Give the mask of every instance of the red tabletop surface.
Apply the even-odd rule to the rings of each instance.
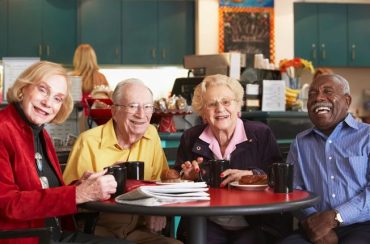
[[[235,189],[219,188],[210,188],[209,191],[211,197],[210,201],[204,201],[190,202],[171,204],[165,206],[204,206],[219,207],[236,206],[259,205],[277,203],[291,202],[303,200],[310,196],[308,192],[296,190],[291,193],[286,194],[284,193],[274,193],[270,187],[265,190],[259,191],[247,191]]]

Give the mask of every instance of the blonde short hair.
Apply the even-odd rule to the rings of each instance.
[[[32,65],[23,72],[21,74],[17,79],[13,85],[13,86],[8,89],[7,94],[7,102],[12,103],[21,102],[23,98],[23,88],[29,85],[35,85],[40,83],[45,80],[54,75],[58,75],[62,76],[66,79],[67,83],[67,93],[65,98],[59,111],[55,117],[51,122],[55,124],[60,124],[64,122],[69,116],[73,108],[73,100],[71,94],[71,81],[67,75],[67,71],[59,64],[54,63],[46,61],[42,61],[36,63]]]
[[[192,108],[199,116],[203,116],[203,108],[205,104],[203,97],[209,87],[214,86],[225,86],[229,88],[234,94],[237,101],[240,105],[240,110],[241,108],[242,102],[243,100],[244,90],[242,86],[239,81],[233,78],[228,77],[228,76],[218,74],[216,75],[212,75],[205,77],[201,83],[196,86],[192,100]]]

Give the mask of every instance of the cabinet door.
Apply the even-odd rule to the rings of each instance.
[[[318,64],[318,42],[319,44],[318,35],[318,18],[317,14],[318,12],[318,8],[317,4],[305,3],[294,3],[294,47],[295,57],[300,57],[312,61],[315,66],[319,65]]]
[[[6,56],[7,40],[7,0],[0,0],[0,42],[0,59],[2,59],[2,57]]]
[[[80,0],[79,3],[79,29],[80,37],[79,39],[80,43],[88,43],[95,49],[99,64],[117,64],[121,63],[121,59],[120,54],[121,50],[121,0],[88,0],[90,1]]]
[[[7,55],[17,57],[21,56],[24,57],[41,57],[43,53],[42,52],[42,4],[41,0],[32,0],[32,2],[28,0],[9,0],[8,3],[8,28]]]
[[[183,64],[183,55],[194,54],[194,1],[159,1],[158,4],[158,49],[159,53],[158,60],[158,64]]]
[[[318,18],[319,28],[319,62],[320,66],[347,66],[347,5],[343,4],[319,4],[318,12],[319,20]]]
[[[157,1],[147,0],[148,1],[128,0],[124,0],[122,8],[122,60],[123,64],[156,64],[159,53],[158,46],[158,34],[157,36],[158,29],[157,10],[158,6]]]
[[[348,62],[349,66],[370,66],[370,14],[370,5],[358,4],[348,4],[348,38],[349,58]]]
[[[44,2],[43,9],[43,43],[44,53],[43,57],[48,60],[61,63],[68,64],[72,63],[74,51],[76,46],[77,3],[76,0],[49,0]]]

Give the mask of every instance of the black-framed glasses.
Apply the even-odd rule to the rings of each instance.
[[[153,113],[154,109],[154,108],[153,104],[145,104],[141,105],[137,103],[132,103],[130,104],[124,105],[118,104],[114,104],[114,106],[120,107],[124,107],[126,111],[126,112],[134,114],[138,112],[141,109],[139,108],[143,109],[144,113],[148,114]]]
[[[236,99],[230,98],[223,98],[219,100],[215,100],[211,102],[207,103],[206,104],[206,108],[210,110],[212,110],[216,109],[219,104],[223,106],[224,107],[229,107],[232,103],[232,102],[236,101]]]

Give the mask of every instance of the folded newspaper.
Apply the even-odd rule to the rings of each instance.
[[[119,203],[151,206],[155,205],[155,206],[172,203],[193,201],[204,200],[209,200],[208,188],[205,182],[188,182],[186,183],[180,183],[164,185],[145,186],[141,186],[130,192],[120,195],[115,198],[115,201]]]

